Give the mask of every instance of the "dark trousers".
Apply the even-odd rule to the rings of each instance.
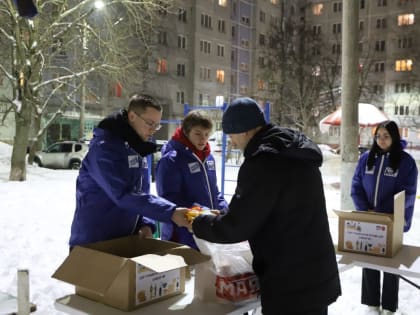
[[[382,305],[382,308],[394,312],[397,310],[398,306],[399,278],[398,275],[383,272],[382,295],[381,299],[381,288],[380,284],[381,276],[381,271],[363,268],[362,281],[362,293],[361,300],[362,304],[365,304],[371,306],[378,306]]]

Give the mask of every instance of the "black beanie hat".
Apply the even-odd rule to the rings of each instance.
[[[257,127],[266,125],[264,114],[260,107],[255,100],[248,97],[235,99],[227,108],[223,115],[222,122],[222,129],[225,134],[235,134],[244,132],[252,129]]]

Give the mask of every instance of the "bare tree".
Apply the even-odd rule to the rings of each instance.
[[[128,0],[104,0],[104,8],[100,15],[95,9],[95,0],[46,0],[39,3],[39,15],[32,19],[25,19],[18,16],[12,0],[0,1],[0,41],[11,48],[7,57],[0,60],[0,70],[10,83],[12,91],[7,100],[15,115],[15,134],[9,180],[21,181],[26,179],[26,154],[31,128],[34,138],[30,141],[33,151],[37,143],[51,122],[63,112],[68,105],[83,107],[87,87],[86,80],[93,77],[124,82],[132,82],[144,68],[144,59],[148,56],[155,25],[159,12],[168,10],[172,1]],[[41,127],[41,119],[48,113],[52,114],[45,125]]]

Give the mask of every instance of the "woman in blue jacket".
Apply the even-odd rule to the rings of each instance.
[[[224,210],[228,207],[227,203],[219,191],[217,183],[215,160],[210,151],[210,147],[208,141],[213,125],[210,119],[203,111],[193,110],[186,115],[181,126],[176,129],[172,138],[162,149],[162,157],[157,165],[156,174],[156,186],[159,196],[171,201],[177,205],[189,208],[196,205],[212,209]],[[162,239],[182,243],[197,249],[191,233],[184,227],[178,227],[170,222],[162,222]]]
[[[405,217],[404,232],[408,231],[411,225],[417,188],[417,176],[418,172],[415,160],[409,154],[403,150],[406,142],[401,139],[397,124],[393,121],[386,121],[378,126],[375,132],[373,145],[370,151],[364,153],[360,158],[352,180],[351,195],[357,210],[364,211],[371,210],[384,213],[393,213],[393,200],[395,193],[405,190]],[[380,282],[380,271],[364,268],[362,279],[362,303],[377,309],[382,305],[384,312],[395,312],[398,306],[399,276],[384,272],[381,299]]]

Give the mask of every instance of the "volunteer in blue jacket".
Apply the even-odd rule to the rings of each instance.
[[[161,221],[172,221],[178,225],[187,225],[185,213],[189,210],[182,208],[176,208],[175,204],[165,199],[149,194],[150,189],[146,156],[156,151],[156,145],[148,140],[160,127],[162,108],[151,97],[144,95],[134,95],[130,100],[127,110],[122,110],[102,120],[94,131],[94,136],[90,143],[88,153],[83,161],[76,183],[76,208],[71,228],[70,247],[83,244],[126,236],[139,233],[147,237],[152,235],[154,228],[154,222],[146,217]]]
[[[223,133],[229,134],[233,147],[243,151],[244,161],[239,170],[236,189],[229,206],[228,213],[217,216],[199,216],[192,222],[192,230],[197,237],[216,243],[234,243],[248,240],[253,254],[253,268],[260,284],[262,314],[267,315],[327,315],[328,305],[334,302],[341,293],[340,283],[334,247],[330,233],[321,174],[319,168],[322,163],[322,154],[318,146],[303,134],[298,131],[266,123],[263,112],[254,99],[244,97],[236,99],[227,107],[222,120]]]
[[[370,151],[364,153],[360,158],[352,180],[351,195],[357,210],[364,211],[371,210],[383,213],[393,213],[393,202],[395,194],[405,190],[405,217],[404,232],[408,231],[411,225],[417,188],[417,176],[418,172],[415,160],[409,154],[403,150],[406,142],[401,139],[397,124],[393,121],[386,121],[378,126],[374,135],[374,141]],[[399,275],[383,272],[382,298],[381,299],[380,278],[380,271],[363,268],[361,302],[379,311],[381,305],[385,313],[393,314],[398,307]]]
[[[212,122],[204,111],[197,110],[193,110],[186,115],[181,126],[176,129],[172,138],[162,149],[162,157],[158,163],[156,173],[156,187],[159,195],[181,206],[190,207],[197,205],[210,209],[227,210],[227,203],[219,191],[217,183],[215,160],[211,153],[210,147],[208,141],[213,126]],[[169,221],[162,224],[162,239],[169,240],[185,244],[197,249],[197,247],[191,233],[184,227],[178,227]]]

